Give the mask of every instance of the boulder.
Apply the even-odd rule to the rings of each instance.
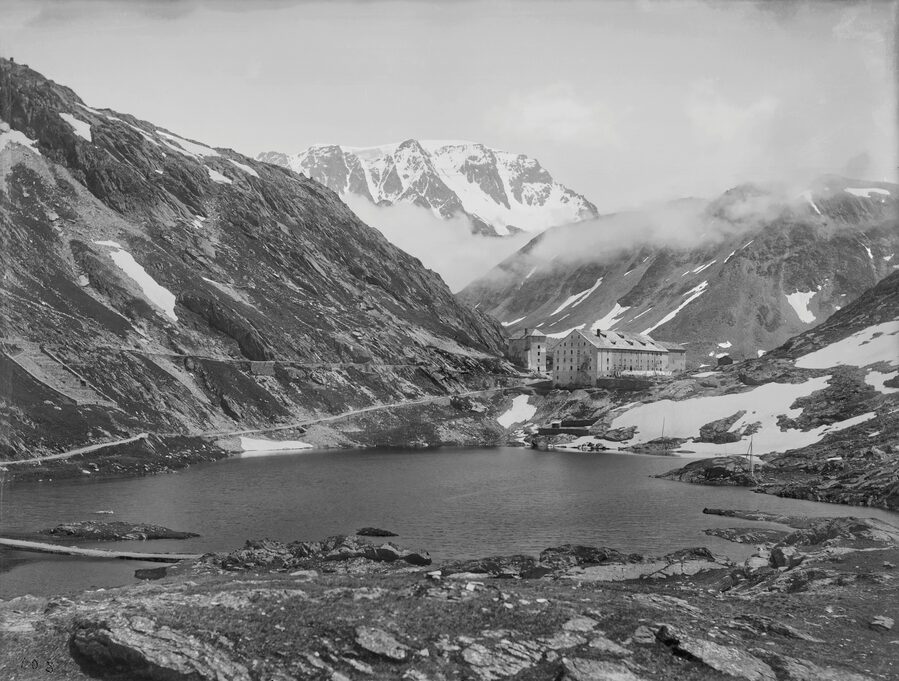
[[[231,681],[251,681],[251,676],[245,666],[231,659],[228,653],[191,635],[160,625],[152,619],[142,616],[127,617],[118,613],[78,620],[69,641],[69,649],[74,659],[88,675],[102,678],[143,679],[154,681],[190,681],[194,679],[219,679]]]
[[[869,627],[878,631],[890,631],[894,625],[894,620],[888,616],[878,615],[873,618],[869,623]]]
[[[624,663],[584,658],[564,658],[562,679],[568,681],[641,681],[642,677],[638,676]]]
[[[372,527],[364,527],[356,531],[356,536],[379,537],[391,537],[398,536],[398,534],[388,530]]]
[[[593,565],[600,565],[614,563],[626,563],[641,562],[644,558],[639,554],[625,554],[617,550],[606,547],[595,547],[580,545],[567,544],[557,547],[548,548],[541,552],[539,558],[540,563],[555,568]]]
[[[740,441],[741,437],[741,432],[733,432],[729,429],[746,413],[744,409],[729,416],[708,423],[700,427],[699,436],[695,441],[721,444]]]
[[[694,461],[682,467],[657,476],[658,478],[676,480],[689,483],[709,485],[738,486],[754,486],[758,483],[749,471],[749,463],[745,457],[729,456],[731,457],[716,457]]]
[[[778,546],[773,547],[770,554],[770,563],[772,567],[790,569],[800,564],[805,558],[795,546]]]
[[[410,649],[405,645],[397,641],[395,637],[381,629],[367,626],[358,626],[355,632],[355,642],[361,648],[378,656],[397,661],[404,661],[408,658]]]
[[[723,674],[749,681],[776,681],[775,672],[768,664],[738,648],[723,645],[693,636],[667,625],[661,625],[656,634],[657,640],[667,646],[677,655],[703,664]]]

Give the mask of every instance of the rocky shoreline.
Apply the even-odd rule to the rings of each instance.
[[[244,548],[176,566],[165,579],[135,586],[45,598],[25,596],[0,603],[0,676],[12,679],[44,678],[48,667],[62,679],[106,678],[251,680],[303,678],[342,681],[349,679],[477,680],[598,679],[745,679],[749,681],[860,681],[895,678],[899,665],[895,565],[899,560],[899,527],[863,518],[795,518],[752,511],[706,510],[743,521],[779,522],[785,526],[776,535],[763,528],[716,530],[717,535],[758,545],[753,556],[739,565],[699,547],[655,558],[603,548],[566,545],[545,550],[538,556],[508,556],[430,566],[427,554],[342,536],[315,542],[248,542]]]

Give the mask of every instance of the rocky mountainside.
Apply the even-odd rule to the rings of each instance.
[[[585,197],[554,181],[551,175],[535,160],[524,155],[495,150],[475,142],[408,139],[400,143],[364,148],[330,145],[313,147],[293,156],[278,152],[266,152],[259,155],[258,160],[283,166],[312,178],[339,193],[357,194],[379,205],[409,203],[429,209],[445,219],[461,213],[469,218],[475,233],[501,237],[518,231],[537,232],[549,227],[597,217],[597,209]]]
[[[0,69],[0,219],[2,242],[0,394],[4,402],[2,458],[19,458],[136,433],[177,434],[268,427],[314,416],[490,386],[496,374],[506,373],[500,329],[492,320],[457,302],[440,278],[360,221],[329,188],[291,171],[186,139],[130,115],[87,107],[74,92],[21,65],[2,59]]]
[[[658,211],[612,216],[548,230],[459,294],[460,299],[498,318],[510,332],[537,327],[548,334],[562,335],[572,328],[609,329],[651,334],[654,339],[685,343],[691,365],[715,364],[717,356],[752,357],[819,323],[894,270],[899,249],[899,185],[823,177],[804,193],[792,197],[750,186],[735,188],[712,202],[683,201]]]

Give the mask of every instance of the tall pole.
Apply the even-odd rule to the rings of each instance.
[[[754,477],[754,470],[753,447],[753,435],[751,435],[748,453],[749,459],[750,476]]]

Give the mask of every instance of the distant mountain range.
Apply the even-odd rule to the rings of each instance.
[[[596,207],[583,196],[560,184],[535,160],[524,155],[495,150],[476,142],[408,139],[400,143],[364,148],[330,145],[314,146],[296,155],[274,152],[258,154],[258,160],[283,166],[316,180],[340,194],[356,194],[378,205],[408,203],[427,208],[444,219],[463,214],[471,220],[473,233],[494,236],[504,236],[521,231],[536,233],[550,227],[595,218],[598,214]]]
[[[460,291],[459,298],[499,319],[509,332],[535,327],[551,335],[561,336],[572,329],[612,329],[649,334],[656,339],[686,343],[689,363],[713,365],[719,356],[754,357],[821,322],[899,266],[899,230],[897,224],[899,185],[827,176],[791,196],[749,185],[734,188],[712,202],[689,200],[670,205],[658,215],[648,212],[616,215],[547,230],[487,274]],[[680,232],[691,233],[680,242],[669,237]]]

